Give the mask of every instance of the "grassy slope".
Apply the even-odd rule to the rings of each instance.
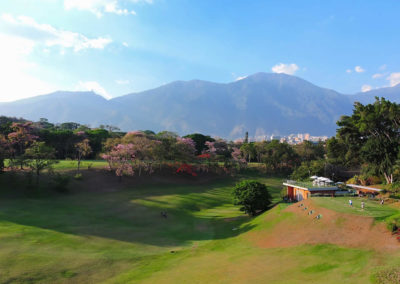
[[[337,283],[364,283],[369,280],[371,268],[388,262],[387,257],[371,251],[343,248],[327,245],[298,247],[287,249],[260,249],[246,239],[246,233],[271,229],[281,218],[291,218],[290,213],[281,211],[281,205],[254,219],[250,219],[231,205],[230,191],[233,184],[231,180],[221,180],[204,185],[144,185],[109,193],[93,192],[46,198],[1,198],[0,203],[0,282],[24,283],[28,282],[59,283],[100,282],[121,283],[142,281],[148,283],[208,283],[212,282],[223,283],[243,282],[294,283],[312,282]],[[279,199],[281,180],[277,178],[258,178],[271,186],[275,200]],[[159,216],[162,209],[168,212],[167,220]]]
[[[338,212],[366,216],[375,218],[377,220],[383,220],[388,217],[396,214],[400,213],[399,209],[393,206],[381,205],[378,200],[371,200],[366,198],[352,197],[337,197],[333,198],[329,197],[317,197],[313,199],[318,205]],[[363,211],[361,208],[361,202],[365,202],[365,207]],[[349,206],[349,199],[353,200],[353,206]]]

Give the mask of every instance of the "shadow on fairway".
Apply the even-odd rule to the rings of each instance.
[[[82,236],[94,236],[128,242],[139,243],[168,247],[188,244],[194,241],[222,239],[233,237],[252,229],[252,225],[246,223],[251,219],[239,211],[237,207],[232,206],[230,192],[235,180],[229,179],[223,179],[199,185],[193,184],[147,184],[112,192],[87,192],[64,195],[53,196],[46,198],[3,198],[0,202],[0,220],[11,222],[23,225],[53,230],[58,232]],[[161,215],[162,210],[168,213],[166,218]]]

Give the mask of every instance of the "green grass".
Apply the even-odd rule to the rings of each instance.
[[[396,208],[389,205],[381,205],[378,200],[371,200],[366,198],[352,197],[313,197],[312,200],[314,200],[318,205],[338,212],[365,216],[372,217],[379,221],[384,220],[388,217],[400,213],[400,210]],[[363,211],[361,208],[361,202],[365,202],[365,207]],[[349,199],[353,200],[353,206],[349,206]]]
[[[0,283],[223,283],[367,283],[376,265],[390,264],[395,265],[399,262],[373,251],[338,247],[329,245],[305,246],[277,249],[263,249],[256,246],[249,238],[250,234],[261,234],[283,220],[290,220],[292,215],[284,211],[286,205],[280,204],[273,209],[255,218],[249,218],[232,205],[230,193],[235,181],[229,178],[203,184],[185,183],[155,183],[127,186],[114,192],[89,192],[85,191],[39,198],[19,197],[0,197]],[[240,177],[254,178],[268,185],[276,202],[281,189],[281,178],[253,175]],[[6,178],[0,176],[1,189],[9,185]],[[168,211],[168,218],[162,218],[159,211]],[[75,184],[85,187],[85,178]],[[60,169],[66,169],[69,165],[67,160]]]
[[[53,164],[53,168],[57,170],[72,170],[77,169],[77,161],[75,160],[61,160],[57,162],[59,163]],[[94,168],[104,168],[107,166],[107,162],[103,160],[83,160],[85,161],[81,161],[81,169]]]

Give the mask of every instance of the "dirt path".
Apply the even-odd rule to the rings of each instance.
[[[258,246],[266,248],[279,247],[287,247],[296,246],[304,244],[318,244],[325,243],[348,247],[361,248],[368,248],[383,251],[391,251],[400,249],[400,244],[386,228],[384,223],[376,223],[373,218],[340,213],[324,208],[317,206],[311,199],[291,205],[282,212],[290,212],[294,214],[294,218],[281,221],[268,231],[260,232],[256,235],[251,236]],[[322,213],[322,218],[318,220],[315,216]],[[311,215],[307,215],[310,210],[316,211]],[[304,205],[299,207],[300,203]],[[307,206],[307,210],[303,209]]]

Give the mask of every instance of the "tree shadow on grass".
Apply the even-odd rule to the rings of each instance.
[[[7,198],[0,200],[0,220],[80,236],[94,236],[121,241],[167,247],[187,245],[195,241],[223,239],[234,237],[252,229],[253,225],[249,224],[250,218],[235,212],[235,208],[229,205],[229,193],[232,180],[213,182],[199,186],[193,185],[143,185],[138,187],[116,192],[86,193],[44,198]],[[213,214],[202,214],[208,210],[215,210]],[[167,219],[161,215],[161,211],[167,211]]]

